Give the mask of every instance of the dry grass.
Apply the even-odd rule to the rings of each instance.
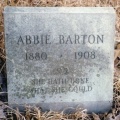
[[[4,30],[3,19],[3,15],[2,13],[5,6],[49,6],[51,7],[56,6],[69,6],[67,7],[74,6],[88,6],[92,7],[97,6],[95,7],[102,6],[109,6],[107,7],[113,6],[116,11],[117,16],[116,23],[116,35],[115,39],[116,43],[115,48],[115,65],[114,84],[114,97],[113,108],[107,113],[102,114],[98,114],[98,115],[94,113],[92,114],[88,114],[87,115],[86,110],[79,109],[76,113],[72,114],[67,114],[67,115],[62,112],[60,113],[51,111],[42,113],[40,109],[40,108],[29,106],[25,106],[25,110],[26,109],[24,113],[20,113],[18,109],[15,109],[17,110],[11,108],[5,104],[1,102],[0,105],[0,120],[4,119],[11,120],[120,120],[120,0],[0,0],[0,60],[2,60],[1,64],[0,65],[0,73],[6,74],[5,67],[5,62],[6,56],[5,58],[4,39]],[[1,90],[0,95],[5,92]],[[3,86],[0,86],[0,90],[1,88]],[[5,110],[3,114],[3,109]],[[5,117],[4,115],[5,112]]]

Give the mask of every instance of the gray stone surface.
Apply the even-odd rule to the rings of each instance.
[[[113,99],[113,71],[114,49],[115,18],[115,13],[113,8],[86,8],[72,7],[66,8],[62,7],[56,8],[43,8],[15,7],[6,7],[4,11],[5,37],[5,43],[7,59],[6,61],[7,65],[8,93],[8,101],[11,106],[17,104],[21,105],[26,104],[37,104],[41,106],[45,110],[51,109],[54,110],[60,110],[67,109],[69,106],[74,108],[79,107],[87,108],[91,112],[103,112],[109,110],[111,107]]]

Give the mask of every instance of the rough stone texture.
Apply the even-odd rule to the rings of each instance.
[[[115,16],[114,8],[78,8],[71,7],[67,8],[62,7],[60,8],[40,8],[18,7],[6,7],[4,12],[5,34],[5,41],[7,60],[7,68],[8,90],[8,101],[10,105],[20,104],[18,105],[27,104],[37,104],[41,106],[45,110],[62,110],[69,107],[80,107],[87,108],[91,112],[103,112],[108,110],[111,108],[113,97],[113,71],[114,49]]]

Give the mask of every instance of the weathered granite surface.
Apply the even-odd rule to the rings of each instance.
[[[45,7],[47,8],[19,7],[6,7],[4,11],[5,37],[5,43],[7,59],[6,61],[7,65],[8,93],[8,101],[11,106],[17,104],[21,105],[26,104],[37,104],[41,106],[45,110],[51,109],[54,110],[62,110],[69,107],[80,107],[87,108],[91,112],[103,112],[109,110],[111,107],[113,99],[113,72],[114,50],[115,19],[115,13],[113,8],[104,8],[96,7],[98,8],[90,7],[85,8],[75,7],[58,7],[54,8]]]

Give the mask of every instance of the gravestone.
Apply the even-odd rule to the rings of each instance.
[[[88,109],[88,111],[93,112],[103,112],[108,110],[111,108],[113,99],[113,72],[114,50],[115,17],[115,12],[113,8],[108,7],[99,8],[89,7],[85,8],[73,7],[66,8],[66,7],[53,8],[45,7],[47,8],[27,7],[6,7],[4,11],[5,35],[5,43],[7,60],[6,61],[7,72],[8,88],[8,101],[9,105],[15,105],[34,104],[39,105],[45,110],[51,109],[60,111],[69,107],[75,108],[79,107]]]

